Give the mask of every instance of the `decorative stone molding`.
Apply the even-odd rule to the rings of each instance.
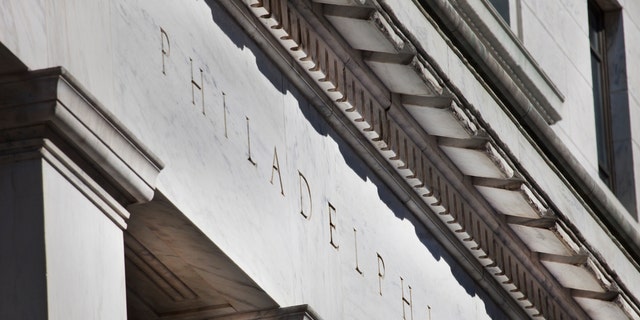
[[[440,221],[475,258],[477,262],[493,279],[477,279],[491,293],[495,280],[527,316],[555,319],[588,318],[595,305],[606,304],[616,316],[630,317],[639,314],[633,300],[615,284],[615,279],[564,223],[558,219],[540,196],[541,192],[523,178],[504,151],[492,140],[470,112],[451,94],[426,61],[415,52],[405,36],[388,20],[384,23],[374,21],[388,16],[376,2],[368,1],[364,4],[349,2],[341,10],[348,11],[353,7],[354,13],[336,13],[335,3],[311,6],[299,1],[273,0],[244,0],[251,11],[316,83],[360,132],[363,138],[371,143],[429,208],[425,213],[433,222]],[[331,32],[331,28],[350,33],[338,40]],[[343,54],[357,48],[367,48],[359,54]],[[382,34],[371,38],[372,43],[361,41],[360,37]],[[431,116],[447,121],[446,125],[436,123]],[[399,48],[397,38],[405,42],[397,53],[392,51]],[[542,246],[531,240],[542,236]],[[411,67],[412,61],[421,63],[419,68]],[[331,22],[333,26],[324,25],[322,20]],[[345,42],[349,49],[339,48]],[[372,52],[378,47],[383,52]],[[572,281],[576,274],[579,282]],[[373,30],[362,30],[367,26]]]
[[[55,167],[119,226],[124,229],[129,213],[123,208],[133,203],[147,202],[153,197],[156,178],[163,166],[161,162],[147,150],[85,90],[61,67],[29,72],[23,72],[0,77],[0,151],[5,159],[10,156],[14,159],[21,157],[42,157]]]
[[[68,153],[85,170],[97,180],[107,182],[117,194],[115,199],[121,199],[124,206],[132,203],[149,201],[153,197],[155,180],[163,165],[160,160],[148,151],[69,74],[62,67],[54,68],[0,77],[0,120],[1,142],[7,142],[34,139],[48,139],[64,152]]]
[[[499,90],[519,103],[512,104],[516,110],[520,106],[531,106],[531,110],[521,110],[517,112],[538,112],[550,125],[562,119],[556,110],[564,100],[564,96],[538,65],[532,57],[510,32],[500,29],[489,29],[486,22],[477,12],[481,10],[489,14],[488,4],[477,1],[457,0],[453,1],[435,0],[422,0],[421,2],[433,9],[443,21],[446,29],[450,32],[457,35],[456,37],[477,61],[478,68],[482,69],[487,72]]]
[[[260,311],[217,318],[215,319],[224,320],[256,320],[260,319],[265,320],[305,320],[322,320],[308,305],[298,305],[296,306],[286,307],[282,308]]]
[[[129,213],[122,204],[117,201],[100,185],[91,177],[71,158],[64,152],[53,142],[46,138],[35,138],[23,140],[0,143],[0,164],[35,159],[42,159],[48,163],[53,167],[62,175],[79,191],[107,216],[113,222],[122,229],[126,229]]]

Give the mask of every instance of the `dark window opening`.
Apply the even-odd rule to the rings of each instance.
[[[612,141],[611,124],[611,108],[608,96],[608,73],[606,59],[604,16],[603,12],[596,6],[590,2],[589,13],[589,33],[591,48],[592,85],[594,104],[594,111],[596,131],[598,163],[599,174],[601,179],[615,192],[615,182]]]
[[[592,74],[592,82],[598,165],[598,172],[601,179],[613,192],[630,213],[636,216],[636,197],[629,108],[629,95],[627,85],[626,64],[623,25],[621,12],[619,8],[611,8],[604,10],[593,1],[589,1],[589,32]]]
[[[495,9],[504,20],[508,24],[510,24],[510,15],[509,0],[489,0],[489,1]]]

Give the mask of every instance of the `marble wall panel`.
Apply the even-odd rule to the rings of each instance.
[[[564,54],[568,58],[566,67],[574,67],[582,74],[585,79],[591,80],[590,57],[588,33],[584,29],[589,26],[586,13],[587,5],[585,1],[578,7],[575,3],[573,10],[580,12],[579,16],[572,15],[566,8],[562,1],[527,1],[525,0],[523,4],[523,18],[526,22],[532,19],[538,20],[539,24],[528,24],[530,27],[524,26],[525,38],[525,46],[535,52],[534,57],[541,63],[547,63],[539,60],[544,60],[550,58],[546,56],[537,57],[540,50],[545,50],[552,46],[557,46]],[[537,39],[533,41],[527,41],[527,39]],[[546,68],[545,71],[554,72]],[[566,84],[570,85],[571,81]]]
[[[203,1],[177,5],[169,1],[134,2],[115,1],[111,7],[113,30],[119,40],[114,42],[114,71],[116,104],[108,106],[124,124],[167,164],[159,177],[158,188],[208,236],[282,306],[309,303],[323,318],[393,318],[402,316],[402,294],[408,295],[411,286],[414,317],[426,318],[430,306],[432,316],[487,317],[501,314],[458,268],[409,212],[333,130],[225,11],[214,3],[210,9]],[[308,182],[312,207],[304,208],[307,219],[300,212],[300,202],[308,203],[306,188],[301,188],[300,172]],[[433,287],[448,288],[444,292]]]
[[[46,250],[47,296],[48,318],[53,319],[126,319],[126,298],[123,239],[122,230],[115,224],[97,207],[52,166],[43,161],[42,170],[42,187],[44,191],[44,237]]]
[[[46,64],[47,58],[47,48],[48,42],[45,22],[47,13],[45,1],[39,0],[28,0],[24,1],[4,1],[0,9],[0,14],[2,18],[0,21],[0,41],[26,64],[36,69],[40,66]]]
[[[108,104],[112,103],[112,90],[113,86],[112,71],[111,33],[109,1],[104,0],[88,1],[75,0],[49,1],[34,0],[22,1],[4,1],[0,13],[3,18],[0,24],[0,41],[15,54],[32,70],[58,66],[62,65],[81,81],[86,88],[103,103]],[[101,77],[90,76],[100,73]]]
[[[593,108],[593,100],[591,82],[586,80],[576,69],[567,69],[566,77],[571,84],[568,88],[567,95],[567,100],[562,109],[566,115],[561,122],[558,127],[565,132],[567,139],[565,143],[581,161],[586,168],[597,168],[597,151],[595,127],[595,120]]]
[[[640,4],[638,1],[630,0],[616,0],[619,4],[624,10],[628,15],[626,19],[629,23],[635,25],[636,27],[640,27]]]
[[[566,9],[567,13],[575,23],[574,27],[581,29],[583,34],[586,35],[588,34],[588,26],[587,22],[588,16],[588,7],[587,2],[579,0],[561,0],[560,2],[564,7]]]
[[[560,45],[546,26],[544,21],[540,20],[537,13],[523,1],[522,10],[523,37],[522,41],[525,47],[530,53],[543,70],[558,87],[561,92],[566,92],[567,88],[566,74],[565,70],[569,67],[566,55],[562,50]]]
[[[627,84],[629,89],[629,93],[636,98],[636,100],[640,99],[640,93],[638,93],[638,89],[640,89],[640,74],[638,74],[636,66],[640,63],[640,27],[634,23],[628,22],[632,20],[632,12],[629,10],[624,10],[622,17],[624,25],[625,35],[624,35],[626,62],[627,60]]]

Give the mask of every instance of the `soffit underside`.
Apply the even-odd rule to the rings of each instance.
[[[153,199],[147,203],[130,206],[126,209],[132,214],[124,235],[124,242],[127,300],[127,319],[197,320],[204,319],[237,320],[274,319],[309,320],[320,319],[308,305],[302,305],[281,307],[232,260],[163,195],[157,191]]]
[[[128,319],[212,319],[233,317],[233,319],[254,319],[254,313],[267,314],[280,312],[277,303],[266,293],[188,219],[163,196],[157,192],[154,198],[150,203],[130,206],[131,218],[124,236],[128,315]]]

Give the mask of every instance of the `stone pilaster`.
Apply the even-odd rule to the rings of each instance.
[[[126,299],[123,234],[129,215],[125,207],[134,203],[144,203],[153,197],[156,178],[163,165],[149,152],[98,103],[81,85],[60,67],[30,72],[24,72],[0,77],[0,319],[126,319]]]

